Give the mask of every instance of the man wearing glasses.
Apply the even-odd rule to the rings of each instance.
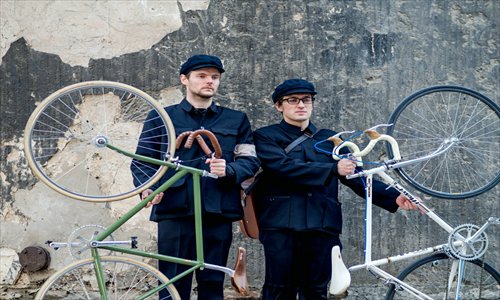
[[[314,144],[337,133],[324,129],[318,130],[310,120],[313,109],[316,92],[313,84],[303,79],[290,79],[277,86],[272,96],[275,108],[282,114],[283,119],[280,123],[261,128],[254,132],[254,141],[263,171],[261,175],[255,204],[259,223],[259,239],[264,247],[266,267],[265,283],[262,292],[262,299],[297,299],[297,294],[302,299],[327,299],[327,286],[330,279],[331,267],[331,250],[334,245],[342,245],[339,238],[342,226],[341,204],[338,199],[338,180],[348,186],[357,194],[364,198],[364,186],[360,179],[346,180],[345,176],[353,173],[355,169],[355,162],[345,159],[338,161],[333,160],[333,156],[315,151]],[[374,204],[394,213],[400,207],[404,209],[414,209],[413,205],[407,198],[380,182],[374,180],[373,191]]]

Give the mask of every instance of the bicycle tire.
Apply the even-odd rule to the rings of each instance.
[[[500,182],[500,156],[498,150],[500,146],[500,110],[498,105],[490,99],[475,91],[459,86],[433,86],[416,92],[404,99],[391,114],[388,122],[393,125],[387,129],[387,134],[392,136],[398,141],[403,159],[411,159],[424,156],[436,150],[443,141],[453,139],[457,142],[444,153],[432,159],[397,169],[397,173],[407,182],[422,192],[436,197],[448,199],[464,199],[479,195],[495,187]],[[387,145],[389,157],[393,157],[392,149]]]
[[[171,120],[162,106],[149,95],[133,87],[121,83],[106,81],[89,81],[68,86],[57,91],[50,95],[39,104],[30,117],[25,128],[24,148],[26,160],[34,175],[55,191],[74,199],[93,202],[105,202],[125,199],[137,194],[150,187],[166,172],[167,167],[142,164],[139,168],[150,168],[149,176],[134,187],[134,179],[130,168],[132,163],[137,164],[135,160],[104,145],[109,144],[134,154],[139,141],[142,137],[141,129],[146,123],[161,127],[163,146],[159,156],[166,160],[167,154],[173,157],[175,149],[175,133]]]
[[[437,253],[419,260],[414,263],[402,271],[397,278],[423,292],[434,299],[455,299],[454,291],[447,293],[448,275],[452,259],[448,257],[445,253]],[[462,280],[462,299],[497,299],[500,294],[500,274],[488,264],[478,260],[466,261],[464,280]],[[386,295],[386,300],[408,299],[410,294],[405,291],[398,291],[393,283],[391,283]]]
[[[130,258],[114,256],[103,256],[101,259],[101,264],[103,268],[104,278],[108,299],[135,299],[139,296],[155,288],[160,284],[166,283],[170,280],[158,270],[147,264]],[[55,273],[42,285],[35,298],[37,300],[69,299],[73,300],[82,299],[101,299],[97,283],[94,267],[94,258],[88,258],[72,263],[61,270]],[[162,292],[162,299],[181,299],[173,284],[169,284]],[[159,299],[158,292],[147,299]]]

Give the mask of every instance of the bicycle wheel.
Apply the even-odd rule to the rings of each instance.
[[[172,156],[175,150],[175,133],[170,119],[165,110],[152,98],[142,91],[121,83],[102,81],[90,81],[72,85],[59,90],[49,96],[35,109],[28,121],[25,130],[25,155],[30,168],[37,177],[51,188],[62,194],[75,199],[94,202],[121,200],[139,193],[154,184],[165,172],[167,168],[163,166],[155,166],[137,161],[108,147],[112,145],[128,152],[135,153],[138,142],[143,144],[152,143],[161,144],[161,151],[157,151],[155,157],[164,160],[168,154]],[[156,129],[161,133],[156,135],[154,140],[142,131],[143,127]],[[139,181],[134,178],[130,169],[132,164],[144,174]]]
[[[439,253],[424,258],[417,261],[399,274],[397,278],[417,289],[423,292],[434,299],[455,299],[454,289],[448,293],[448,277],[451,267],[452,260],[445,253]],[[478,260],[472,261],[465,261],[465,271],[461,291],[461,299],[497,299],[500,294],[500,274],[489,265]],[[386,300],[399,299],[407,299],[411,298],[409,292],[397,290],[392,283],[386,295]],[[456,288],[456,282],[454,282],[452,287]]]
[[[486,97],[472,90],[456,86],[433,86],[419,91],[404,99],[390,116],[389,121],[393,126],[389,127],[387,133],[395,138],[399,143],[401,155],[405,159],[411,159],[421,157],[434,151],[444,142],[455,141],[450,149],[435,158],[396,170],[402,178],[420,191],[436,197],[451,199],[463,199],[476,196],[496,186],[500,180],[500,118],[500,110],[498,105]],[[392,151],[388,145],[388,153],[392,158]]]
[[[156,269],[149,265],[135,260],[124,257],[110,256],[105,256],[100,259],[103,270],[107,299],[136,299],[155,288],[160,284],[168,282],[168,278]],[[53,274],[42,286],[38,292],[35,299],[39,300],[44,299],[66,299],[70,300],[85,299],[102,299],[99,291],[94,268],[94,262],[93,258],[78,261]],[[162,299],[181,299],[173,284],[169,284],[162,292]],[[148,299],[159,299],[159,293],[151,295]]]

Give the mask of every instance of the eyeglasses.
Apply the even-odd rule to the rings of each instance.
[[[284,98],[283,97],[282,102],[285,101],[289,103],[291,105],[298,105],[301,100],[305,105],[312,104],[312,103],[315,99],[314,98],[310,96],[305,96],[307,97],[300,98],[294,97]]]

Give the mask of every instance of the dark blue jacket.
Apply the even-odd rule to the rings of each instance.
[[[234,160],[234,154],[235,146],[239,144],[253,144],[252,132],[248,118],[244,113],[212,104],[204,114],[199,113],[185,98],[181,103],[164,108],[174,124],[176,136],[185,131],[192,131],[203,128],[215,134],[223,151],[223,157],[226,161],[226,170],[227,176],[217,179],[201,177],[202,209],[204,213],[218,215],[229,220],[237,220],[242,218],[242,212],[239,183],[252,176],[259,169],[259,162],[256,156],[241,156]],[[157,221],[172,218],[189,216],[194,215],[192,181],[192,176],[188,175],[178,180],[175,184],[165,191],[161,203],[153,206],[150,220]],[[160,159],[161,153],[166,151],[156,151],[152,148],[161,147],[164,137],[153,122],[146,122],[140,139],[149,143],[140,142],[135,153]],[[175,155],[181,159],[183,165],[189,166],[209,171],[209,165],[205,163],[206,156],[195,140],[190,150],[182,147],[176,151]],[[145,174],[150,168],[137,168],[137,164],[132,164],[131,168],[134,175],[134,185],[138,185],[150,174]],[[174,174],[175,170],[169,169],[159,182],[154,185],[152,189],[156,188]],[[209,140],[205,138],[207,145],[213,149]],[[154,119],[155,115],[150,115],[147,119]],[[158,142],[151,138],[158,136]]]
[[[258,157],[263,169],[263,175],[260,179],[256,190],[257,195],[256,207],[260,229],[290,229],[298,231],[317,230],[340,234],[342,227],[342,221],[341,204],[338,199],[338,180],[348,186],[357,194],[364,197],[365,193],[363,182],[359,179],[348,180],[337,174],[337,162],[328,154],[318,152],[314,147],[315,143],[335,135],[334,131],[324,129],[317,132],[314,125],[310,124],[306,131],[317,133],[313,137],[306,140],[286,154],[284,149],[297,138],[303,134],[300,128],[289,124],[283,120],[281,123],[258,129],[253,133]],[[396,211],[398,207],[395,200],[400,193],[393,189],[386,190],[386,185],[381,182],[374,180],[373,193],[373,200],[375,204],[392,212]],[[322,145],[323,149],[333,149],[333,143],[328,146]]]

